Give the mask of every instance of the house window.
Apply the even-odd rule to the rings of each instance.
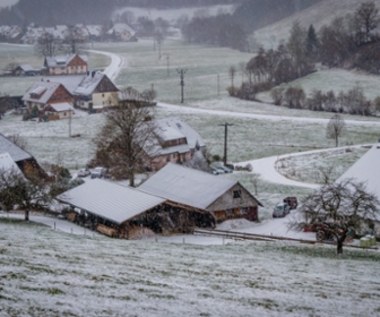
[[[234,199],[239,198],[241,198],[241,190],[234,190],[233,193],[233,197]]]

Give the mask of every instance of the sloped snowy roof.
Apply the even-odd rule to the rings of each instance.
[[[0,132],[0,153],[7,153],[12,157],[13,161],[17,162],[32,158],[32,156],[28,153],[12,142],[8,139],[2,134]]]
[[[57,112],[68,111],[72,111],[74,110],[71,104],[67,103],[58,103],[54,104],[51,104],[49,105],[53,110]]]
[[[0,153],[0,169],[1,171],[10,172],[14,172],[19,174],[22,175],[22,173],[21,171],[10,155],[9,153]]]
[[[77,54],[73,54],[69,55],[62,55],[50,57],[46,57],[45,60],[47,68],[48,67],[66,67],[71,61],[73,59],[77,56]],[[78,55],[78,56],[85,61],[86,61],[86,58]]]
[[[24,101],[32,101],[42,103],[47,103],[51,97],[53,95],[60,85],[60,83],[42,80],[34,83],[25,94],[22,99]]]
[[[169,129],[178,131],[180,134],[185,136],[187,140],[189,147],[193,149],[197,147],[197,146],[202,147],[206,146],[204,141],[197,131],[196,131],[190,126],[187,123],[176,117],[169,117],[167,118],[155,120],[155,122],[156,126],[160,129]]]
[[[72,94],[74,94],[74,92],[86,76],[84,75],[66,75],[64,76],[57,76],[45,77],[45,80],[48,80],[52,82],[56,82],[61,84]]]
[[[237,181],[222,177],[217,176],[204,172],[181,166],[176,164],[169,163],[140,186],[139,189],[156,196],[163,197],[171,201],[202,209],[206,209],[217,199],[237,183]]]
[[[106,32],[109,34],[111,34],[115,32],[117,34],[123,33],[127,32],[131,34],[131,36],[134,36],[136,32],[135,31],[135,30],[128,25],[124,23],[116,23],[111,29]]]
[[[96,179],[94,180],[89,180],[85,183],[58,196],[57,199],[62,202],[69,204],[111,221],[115,223],[120,224],[133,217],[165,202],[165,199],[154,196],[129,187],[118,185],[104,180]]]
[[[95,90],[101,81],[106,75],[100,72],[93,72],[95,73],[91,73],[87,76],[85,76],[79,85],[75,90],[74,92],[75,94],[84,95],[91,95]]]
[[[349,179],[353,179],[354,181],[361,182],[365,183],[367,190],[378,197],[380,201],[380,144],[375,145],[365,154],[357,161],[341,176],[337,179],[337,183],[338,182]]]

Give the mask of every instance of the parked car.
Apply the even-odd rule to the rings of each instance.
[[[92,179],[97,178],[103,178],[105,176],[105,172],[106,172],[105,168],[101,167],[96,167],[92,170],[91,171],[91,177]]]
[[[91,173],[88,169],[81,169],[80,171],[79,169],[78,176],[79,177],[83,177],[81,178],[89,176]]]
[[[287,197],[283,199],[283,202],[287,204],[290,208],[290,210],[295,209],[296,209],[298,205],[298,201],[296,197],[292,196],[288,197]]]
[[[224,174],[225,172],[224,170],[219,167],[211,167],[211,170],[212,174],[217,175]]]
[[[273,210],[273,218],[285,217],[286,215],[290,213],[290,208],[288,204],[284,203],[280,203],[276,205]]]

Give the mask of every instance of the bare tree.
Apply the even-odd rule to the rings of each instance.
[[[144,107],[137,101],[121,101],[117,107],[111,110],[106,113],[106,122],[102,129],[95,139],[95,143],[97,148],[93,164],[99,164],[108,168],[112,176],[116,178],[128,178],[131,186],[135,186],[135,174],[146,167],[148,158],[147,153],[154,144],[154,125],[151,120],[152,118],[152,112],[148,107]]]
[[[369,223],[377,219],[379,211],[379,202],[375,195],[367,192],[364,184],[355,182],[351,180],[344,180],[337,183],[324,185],[318,190],[306,197],[299,209],[301,213],[302,217],[292,223],[292,226],[302,229],[306,226],[312,226],[320,240],[331,238],[335,240],[338,254],[343,253],[343,243],[351,231],[358,233]]]
[[[353,17],[357,43],[359,45],[367,43],[371,41],[373,37],[371,33],[377,28],[379,22],[378,11],[377,7],[373,1],[369,1],[361,4],[358,8],[355,13]]]
[[[343,118],[339,114],[335,114],[330,120],[328,123],[326,132],[327,136],[327,138],[331,139],[335,139],[335,144],[337,148],[339,144],[339,137],[340,137],[344,134],[345,130],[345,122]]]
[[[1,170],[0,173],[0,202],[6,210],[11,210],[16,205],[25,212],[25,220],[29,221],[29,214],[32,209],[41,208],[46,208],[50,201],[50,197],[48,188],[48,184],[46,180],[37,176],[33,176],[26,179],[21,173],[14,170],[8,171]]]
[[[45,32],[38,38],[36,46],[37,51],[43,56],[47,57],[51,57],[55,55],[60,49],[60,44],[58,40],[51,34],[47,32]]]
[[[63,41],[69,53],[74,54],[78,53],[79,49],[86,43],[86,39],[82,33],[80,28],[79,28],[75,26],[69,26],[68,31]]]

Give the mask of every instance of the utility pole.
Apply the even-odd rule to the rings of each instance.
[[[217,95],[219,98],[220,94],[220,76],[221,75],[217,74]]]
[[[181,103],[184,103],[184,87],[185,85],[184,80],[184,76],[187,71],[187,69],[177,69],[177,72],[180,76],[181,95]]]
[[[227,163],[227,146],[228,132],[228,128],[229,126],[233,126],[233,124],[227,123],[227,122],[225,123],[220,125],[220,126],[224,126],[225,130],[224,139],[224,153],[223,160],[225,167]]]

